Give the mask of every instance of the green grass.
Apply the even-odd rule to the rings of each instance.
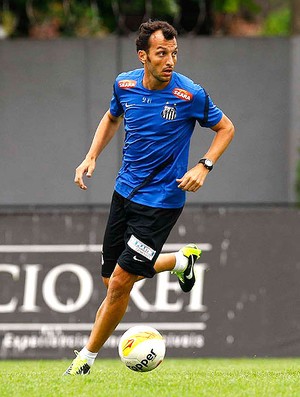
[[[136,373],[129,370],[118,360],[102,360],[98,358],[92,370],[91,375],[83,377],[61,377],[62,373],[69,366],[70,361],[0,361],[0,397],[59,397],[80,396],[95,397],[199,397],[246,397],[250,396],[281,397],[300,397],[300,359],[166,359],[160,367],[150,373]]]

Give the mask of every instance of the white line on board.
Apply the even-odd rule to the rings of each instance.
[[[75,253],[86,252],[101,252],[102,248],[102,245],[92,244],[71,244],[67,245],[63,244],[57,245],[33,245],[0,245],[0,253],[43,253],[56,252],[60,253],[65,252]],[[163,251],[168,252],[177,251],[183,247],[186,243],[168,243],[164,245],[162,252]],[[212,244],[208,243],[195,243],[202,251],[212,251]]]
[[[91,331],[93,324],[91,323],[4,323],[0,324],[0,331]],[[202,330],[206,330],[206,324],[202,322],[186,322],[182,323],[166,322],[155,322],[151,323],[122,323],[117,326],[116,331],[124,331],[133,326],[140,325],[145,325],[153,327],[159,330],[189,331]]]

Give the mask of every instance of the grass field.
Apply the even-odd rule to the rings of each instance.
[[[174,397],[239,397],[255,396],[274,397],[300,397],[300,359],[166,359],[160,367],[150,373],[136,373],[129,370],[118,360],[102,360],[98,358],[89,376],[81,377],[61,377],[62,374],[69,364],[69,361],[0,361],[0,397],[60,397],[80,396],[95,397]]]

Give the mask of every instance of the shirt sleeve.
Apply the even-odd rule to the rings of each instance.
[[[120,102],[116,91],[116,86],[115,88],[116,82],[113,87],[113,93],[110,105],[110,112],[113,116],[117,117],[121,116],[124,112],[123,108]]]
[[[199,123],[203,127],[212,127],[218,123],[222,119],[223,113],[214,103],[207,92],[203,89],[202,87],[195,96],[193,106],[195,114],[194,115]]]

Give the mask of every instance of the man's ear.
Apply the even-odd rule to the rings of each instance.
[[[143,50],[139,50],[138,53],[138,57],[141,63],[144,64],[145,64],[147,57],[147,55],[145,51]]]

